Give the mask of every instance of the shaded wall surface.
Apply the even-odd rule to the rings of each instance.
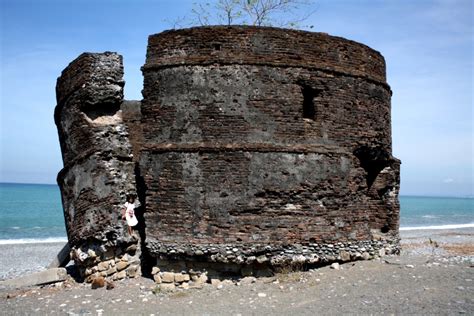
[[[165,32],[150,37],[144,73],[144,98],[142,104],[142,123],[144,143],[140,159],[140,168],[147,184],[147,237],[163,243],[174,241],[196,243],[290,243],[315,241],[320,242],[371,239],[371,229],[389,231],[398,229],[398,205],[396,198],[398,187],[398,162],[391,157],[390,102],[391,92],[385,81],[385,65],[382,55],[363,45],[323,34],[273,29],[223,27]]]
[[[111,53],[82,55],[67,67],[57,82],[58,105],[56,115],[65,166],[58,178],[62,191],[68,233],[73,245],[108,231],[113,232],[101,239],[113,243],[123,235],[123,226],[117,221],[115,207],[124,202],[125,193],[138,193],[143,212],[141,236],[147,252],[154,257],[198,257],[202,260],[221,261],[249,257],[267,252],[268,261],[282,249],[288,249],[296,245],[323,245],[361,243],[397,244],[399,219],[398,191],[400,162],[392,156],[390,110],[391,91],[385,80],[385,61],[379,53],[362,44],[325,34],[270,28],[246,27],[206,27],[164,32],[150,36],[145,64],[142,69],[144,77],[143,100],[139,102],[123,101],[121,56]],[[99,227],[87,223],[101,220]],[[313,246],[313,253],[318,255],[317,246]]]

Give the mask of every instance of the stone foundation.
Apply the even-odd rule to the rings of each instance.
[[[195,247],[179,245],[166,247],[155,245],[150,247],[159,247],[162,253],[152,269],[152,275],[155,283],[160,284],[163,290],[198,288],[205,283],[214,283],[214,280],[233,280],[239,283],[243,278],[252,277],[269,277],[279,272],[283,272],[308,269],[326,265],[336,262],[342,263],[351,261],[376,259],[386,255],[399,254],[400,250],[398,238],[380,240],[329,244],[309,244],[305,245],[297,244],[279,248],[269,246],[261,247],[240,248],[234,245],[211,245]]]
[[[187,246],[182,244],[165,246],[153,244],[147,246],[155,251],[152,252],[159,255],[158,262],[176,261],[191,262],[233,264],[244,265],[261,264],[265,264],[273,268],[290,265],[293,263],[302,264],[327,264],[338,261],[347,261],[372,258],[376,255],[391,254],[395,254],[399,253],[399,239],[395,238],[390,240],[365,241],[330,244],[320,244],[312,243],[305,245],[299,244],[295,244],[283,246],[273,246],[269,245],[242,247],[235,244],[229,244],[191,245]]]
[[[105,246],[106,243],[98,243],[84,244],[83,246],[77,247],[71,250],[71,257],[79,268],[79,272],[86,282],[92,282],[98,275],[109,279],[116,280],[122,279],[127,277],[132,278],[142,275],[141,270],[141,257],[142,253],[140,243],[135,239],[131,239],[129,243],[125,243],[121,245],[109,246]]]

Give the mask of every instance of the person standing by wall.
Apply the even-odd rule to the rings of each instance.
[[[127,197],[127,202],[123,205],[122,214],[122,220],[126,220],[128,227],[128,232],[131,237],[132,235],[134,225],[135,226],[139,223],[135,215],[135,210],[136,206],[135,204],[136,196],[130,193]]]

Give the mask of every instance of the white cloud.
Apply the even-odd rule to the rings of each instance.
[[[447,183],[453,183],[454,181],[455,180],[451,178],[447,178],[443,180],[443,183],[449,184]]]

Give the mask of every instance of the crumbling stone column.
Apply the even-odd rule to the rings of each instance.
[[[121,271],[121,277],[126,273],[134,276],[139,268],[139,247],[138,238],[130,238],[121,219],[121,209],[127,194],[136,193],[134,165],[128,129],[122,120],[123,89],[124,87],[122,57],[115,53],[106,52],[102,54],[83,53],[66,68],[58,79],[56,90],[57,94],[57,104],[55,115],[63,158],[64,167],[57,177],[61,192],[69,242],[72,249],[72,257],[85,277],[95,274],[109,276]]]

